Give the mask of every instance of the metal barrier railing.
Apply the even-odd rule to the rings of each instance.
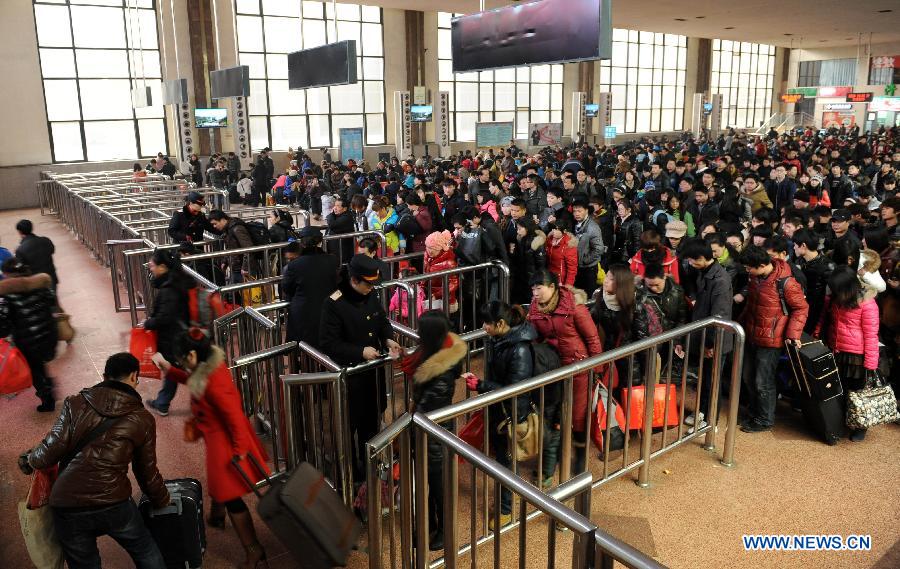
[[[737,423],[744,331],[737,323],[708,318],[500,389],[472,397],[427,414],[428,419],[436,423],[453,425],[455,419],[469,417],[476,411],[482,412],[485,427],[482,448],[489,448],[491,436],[491,413],[499,413],[499,404],[510,404],[512,423],[518,424],[517,397],[528,397],[535,401],[538,417],[545,417],[545,389],[556,384],[563,385],[558,468],[560,486],[579,475],[588,474],[593,489],[637,470],[637,485],[648,487],[651,461],[689,441],[704,437],[703,448],[713,451],[716,447],[718,416],[718,397],[711,395],[707,417],[708,424],[701,428],[684,429],[685,404],[693,399],[695,412],[699,407],[700,394],[708,380],[711,394],[719,393],[723,365],[700,365],[695,396],[686,393],[687,363],[694,352],[703,358],[708,332],[714,334],[712,362],[724,362],[724,336],[726,332],[734,336],[730,375],[731,386],[722,464],[728,466],[734,465],[734,439]],[[584,466],[577,472],[572,472],[573,445],[572,436],[573,383],[576,376],[588,374],[586,393],[577,394],[587,398],[587,438],[593,425],[592,394],[595,385],[602,385],[600,377],[614,377],[613,368],[623,368],[621,383],[629,394],[633,394],[635,360],[643,362],[643,388],[647,395],[640,423],[640,449],[637,458],[629,450],[633,420],[631,406],[625,406],[624,447],[621,451],[604,451],[601,463],[597,463],[589,449],[585,449]],[[396,424],[368,443],[369,480],[388,465],[399,464],[401,489],[414,476],[414,488],[422,489],[422,473],[409,468],[413,461],[411,448],[400,440],[399,458],[394,443],[403,434],[404,426]],[[472,471],[468,493],[471,524],[468,543],[456,550],[455,555],[461,555],[496,539],[494,533],[486,530],[489,521],[488,498],[493,483],[495,501],[500,501],[498,484]],[[376,543],[389,542],[390,561],[387,566],[401,566],[401,555],[411,555],[408,542],[396,543],[392,528],[387,534],[377,533],[369,537],[370,551]],[[679,390],[672,374],[672,356],[676,343],[685,347],[685,358]],[[656,392],[657,384],[665,388],[663,417],[655,417],[652,393]],[[539,480],[543,480],[543,455],[547,430],[542,430],[537,458],[533,461]],[[514,515],[510,530],[539,515],[538,511],[524,512],[520,509],[518,516]],[[615,398],[608,395],[603,398],[606,417],[615,417]],[[605,428],[601,431],[603,449],[610,449],[611,429]],[[520,467],[513,453],[507,470],[519,473]],[[370,568],[385,566],[380,557],[370,557]],[[455,494],[453,500],[445,509],[458,510],[461,504]],[[416,501],[416,520],[427,515]],[[656,370],[668,364],[669,372],[662,379]],[[423,456],[424,447],[418,442],[413,456]],[[446,562],[443,558],[429,565],[438,568]],[[677,406],[677,417],[672,417],[670,402]],[[621,452],[617,468],[611,457]],[[665,352],[667,359],[657,358],[657,352]],[[370,513],[370,532],[379,526],[372,522]],[[691,350],[692,337],[699,349]],[[663,421],[654,428],[654,419]],[[441,429],[451,438],[452,432]]]

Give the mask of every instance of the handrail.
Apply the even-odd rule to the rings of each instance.
[[[428,413],[428,417],[435,422],[443,422],[471,412],[479,408],[488,406],[551,384],[559,380],[588,371],[621,358],[635,354],[652,347],[687,335],[710,325],[729,329],[743,339],[744,335],[743,328],[737,323],[713,317],[709,317],[642,340],[624,345],[608,352],[582,360],[532,378],[485,393]]]
[[[446,447],[489,475],[499,484],[508,488],[539,510],[571,530],[583,534],[592,534],[602,551],[629,567],[637,569],[666,569],[663,565],[618,539],[601,530],[586,517],[568,508],[558,501],[546,495],[494,460],[479,452],[422,413],[415,413],[412,417],[413,424]],[[589,480],[576,478],[574,483],[565,489],[564,493],[574,493],[584,485],[590,486]]]
[[[297,342],[291,341],[286,343],[268,348],[236,358],[233,365],[235,367],[241,367],[255,363],[279,355],[292,352],[297,348]]]

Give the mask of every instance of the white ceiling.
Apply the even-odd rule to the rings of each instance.
[[[613,27],[660,32],[675,33],[689,36],[747,41],[790,47],[818,48],[836,46],[856,45],[860,33],[863,43],[868,43],[871,32],[871,43],[900,42],[900,0],[650,0],[643,1],[613,0]],[[470,13],[479,11],[479,0],[358,0],[363,3],[401,9],[427,11],[452,11]],[[485,0],[486,9],[512,4],[513,0]],[[878,10],[893,10],[886,14]]]

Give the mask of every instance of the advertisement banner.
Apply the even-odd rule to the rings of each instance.
[[[363,127],[357,128],[343,128],[339,129],[340,148],[340,158],[343,163],[351,159],[360,162],[363,160]]]
[[[843,126],[850,128],[856,124],[855,113],[843,111],[835,111],[831,112],[824,112],[822,115],[822,129],[837,128]]]
[[[539,146],[556,145],[561,144],[562,138],[562,123],[532,123],[530,126],[530,137],[532,146]]]

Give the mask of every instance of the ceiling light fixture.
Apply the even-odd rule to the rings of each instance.
[[[736,28],[733,26],[729,26],[724,28],[726,30],[731,30]]]
[[[699,19],[705,19],[705,16],[697,16],[694,18]]]
[[[885,9],[883,10],[878,10],[878,13],[890,13],[894,11],[891,9]]]
[[[685,22],[688,21],[684,18],[674,18],[675,21]]]
[[[795,34],[789,33],[785,33],[782,35],[787,36],[792,36]]]

